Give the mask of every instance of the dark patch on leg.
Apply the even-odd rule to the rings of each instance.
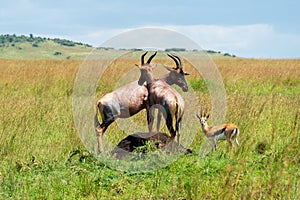
[[[104,118],[104,119],[101,120],[103,121],[102,124],[101,123],[100,127],[103,128],[103,135],[105,131],[109,125],[115,121],[115,119],[114,110],[109,106],[105,106],[107,105],[103,106],[103,112],[102,110]]]

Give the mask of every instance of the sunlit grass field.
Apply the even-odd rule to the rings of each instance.
[[[194,199],[300,199],[300,193],[300,70],[300,60],[275,60],[228,58],[220,58],[214,60],[223,78],[227,95],[227,103],[226,122],[235,123],[240,127],[240,147],[231,152],[224,140],[218,143],[218,151],[210,153],[207,157],[200,157],[201,143],[205,140],[199,126],[195,127],[197,134],[190,147],[194,152],[189,155],[183,155],[177,160],[164,168],[144,173],[134,173],[112,170],[104,163],[94,158],[84,147],[74,126],[72,111],[72,90],[77,71],[82,62],[81,60],[34,60],[0,59],[0,68],[0,199]],[[109,78],[103,80],[99,85],[96,96],[99,98],[113,89],[111,82],[120,78],[121,72],[118,66],[122,66],[122,70],[127,71],[135,67],[134,64],[140,62],[138,58],[134,60],[120,60],[112,65],[105,73],[109,74]],[[197,93],[200,105],[209,105],[210,97],[204,80],[195,74],[191,66],[186,63],[185,69],[192,73],[187,79],[190,87]],[[106,132],[106,137],[117,142],[126,136],[114,123]],[[174,65],[170,60],[158,59],[154,61]],[[145,116],[142,112],[136,118]]]

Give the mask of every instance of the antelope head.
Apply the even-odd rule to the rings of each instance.
[[[185,78],[186,75],[190,75],[188,74],[190,73],[184,72],[181,59],[177,56],[172,54],[168,54],[169,57],[175,62],[176,66],[177,67],[172,68],[167,66],[163,66],[169,71],[170,71],[169,75],[165,79],[166,82],[170,85],[175,84],[182,88],[183,91],[186,92],[188,91],[188,85]]]
[[[145,64],[144,59],[145,55],[149,52],[145,52],[141,57],[141,66],[136,65],[140,70],[141,74],[139,79],[138,82],[139,85],[143,85],[145,84],[152,83],[154,79],[153,76],[153,69],[154,67],[150,65],[151,60],[153,59],[157,52],[150,56],[146,63]]]
[[[200,108],[200,117],[197,113],[196,116],[199,120],[200,121],[200,125],[201,124],[203,128],[208,126],[207,121],[210,115],[211,114],[206,114],[207,112],[207,107],[206,109],[203,113],[202,108]]]

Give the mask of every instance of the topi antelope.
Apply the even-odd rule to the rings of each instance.
[[[187,75],[189,75],[189,73],[183,71],[182,61],[181,60],[178,56],[170,54],[166,54],[172,59],[173,59],[176,64],[176,66],[177,67],[173,68],[166,66],[164,66],[166,69],[170,71],[169,73],[158,79],[165,81],[167,84],[171,85],[175,84],[182,88],[183,91],[186,92],[188,91],[188,86],[185,77]]]
[[[102,137],[109,126],[112,123],[118,118],[127,118],[136,114],[143,109],[147,109],[148,93],[147,88],[143,85],[139,85],[137,80],[119,88],[112,92],[107,94],[103,97],[97,102],[97,112],[94,118],[95,128],[97,135],[98,139],[98,151],[103,153]],[[188,87],[184,76],[189,74],[184,72],[180,63],[181,61],[176,60],[176,56],[168,55],[176,62],[176,68],[172,68],[165,66],[170,72],[160,78],[171,85],[176,84],[181,87],[183,91],[187,91]],[[156,53],[151,56],[145,64],[144,58],[147,53],[146,51],[141,57],[141,66],[145,65],[150,66],[150,62],[156,54]],[[101,125],[98,119],[98,113],[100,113],[102,120]],[[149,125],[148,110],[147,112],[147,120]]]
[[[154,79],[153,74],[153,66],[149,65],[144,65],[139,67],[141,75],[138,81],[138,85],[143,85],[146,81],[146,85],[148,92],[148,112],[151,112],[150,108],[153,106],[158,106],[160,109],[159,114],[161,117],[161,112],[163,112],[166,120],[166,125],[170,133],[172,143],[177,133],[177,140],[179,144],[180,128],[182,119],[184,112],[184,101],[180,94],[165,81],[160,79]],[[152,130],[153,121],[152,117],[148,117],[149,121],[150,121],[149,125],[150,133]],[[148,116],[151,116],[152,113],[148,113]],[[172,57],[175,59],[175,56]]]
[[[186,81],[185,78],[186,75],[189,75],[189,73],[183,71],[182,61],[181,60],[178,56],[171,54],[166,54],[172,59],[173,59],[176,64],[176,68],[172,68],[167,66],[164,66],[166,69],[170,71],[169,73],[158,79],[164,81],[168,84],[171,85],[175,84],[182,88],[183,91],[186,92],[188,91],[188,86]],[[162,108],[162,105],[157,104],[156,105],[152,105],[152,107],[150,108],[158,108],[157,123],[157,132],[159,132],[160,125],[162,114],[164,114],[165,119],[166,117],[166,113],[164,112],[164,108]],[[149,115],[146,116],[151,118],[151,123],[149,125],[149,132],[152,132],[153,120],[153,110],[151,109],[149,110]],[[148,119],[148,123],[150,120],[150,119]],[[179,133],[178,136],[179,138]],[[158,139],[159,141],[159,136]]]
[[[231,140],[234,140],[236,145],[238,146],[239,145],[237,137],[238,137],[239,133],[239,129],[236,125],[232,124],[225,124],[217,126],[209,126],[207,122],[208,118],[209,118],[210,114],[206,114],[206,112],[202,113],[202,109],[200,109],[200,117],[197,113],[196,116],[199,120],[202,128],[202,130],[206,137],[211,141],[212,145],[212,149],[215,150],[217,149],[217,140],[227,140],[229,144],[231,147],[233,146]]]

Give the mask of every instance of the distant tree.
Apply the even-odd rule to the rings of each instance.
[[[212,50],[207,50],[207,53],[213,54],[218,53],[216,51]]]
[[[53,55],[57,56],[62,55],[62,52],[60,52],[56,51]]]
[[[15,34],[9,35],[11,34],[0,34],[0,43],[7,45],[5,46],[9,46],[12,45],[7,43],[18,43],[27,42],[32,43],[33,47],[37,47],[38,44],[46,41],[47,40],[52,41],[61,45],[71,47],[77,45],[89,47],[93,47],[90,45],[79,42],[75,42],[68,40],[64,39],[60,39],[56,38],[54,39],[43,37],[43,38],[38,36],[34,37],[35,36],[31,33],[27,36],[24,35],[18,36]]]
[[[144,49],[136,48],[133,48],[129,50],[133,51],[142,51]]]
[[[169,52],[173,51],[177,52],[182,51],[186,51],[186,49],[184,48],[168,48],[164,50],[167,52]]]
[[[113,50],[115,48],[109,47],[98,47],[95,49],[102,50]],[[127,50],[125,49],[119,49],[122,50]]]
[[[20,38],[20,42],[26,42],[27,40],[27,36],[23,35],[22,35],[18,38]]]

